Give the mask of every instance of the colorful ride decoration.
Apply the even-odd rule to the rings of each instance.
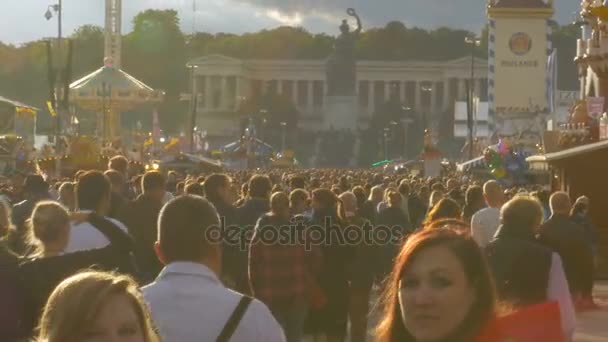
[[[120,114],[131,110],[145,103],[161,103],[165,94],[161,91],[155,90],[120,69],[114,67],[111,59],[106,58],[105,66],[82,78],[70,84],[70,89],[72,101],[77,104],[80,108],[100,113],[97,121],[99,134],[105,141],[111,141],[121,136],[120,127]]]
[[[515,179],[520,179],[528,168],[526,160],[526,154],[521,150],[516,150],[510,142],[510,141],[500,139],[498,143],[485,149],[483,154],[486,164],[490,170],[491,174],[498,179],[502,179],[508,177]]]
[[[433,136],[430,130],[426,128],[424,135],[424,144],[422,156],[421,156],[423,160],[434,159],[440,159],[442,155],[440,151],[436,146]]]

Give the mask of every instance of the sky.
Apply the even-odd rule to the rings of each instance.
[[[345,8],[354,7],[362,18],[364,28],[382,26],[392,20],[402,21],[408,26],[416,26],[428,29],[443,26],[466,29],[479,33],[485,23],[485,7],[488,0],[196,0],[196,12],[193,11],[193,0],[123,0],[123,34],[131,30],[131,21],[134,15],[145,9],[176,9],[180,15],[182,30],[188,33],[192,32],[194,26],[196,31],[242,33],[277,27],[282,25],[301,26],[314,33],[325,32],[333,35],[337,34],[340,20],[346,17]],[[0,42],[17,44],[57,35],[57,22],[56,17],[48,21],[43,17],[49,5],[59,0],[1,0],[3,7],[0,16]],[[88,24],[103,26],[105,0],[63,0],[63,31],[68,35],[81,25]],[[571,22],[574,17],[574,12],[578,10],[580,1],[572,0],[556,0],[556,20],[561,23]]]

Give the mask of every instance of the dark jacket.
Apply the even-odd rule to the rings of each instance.
[[[562,260],[571,293],[579,293],[583,290],[584,284],[588,283],[589,277],[593,277],[593,259],[591,250],[587,245],[585,233],[582,227],[573,222],[569,217],[564,215],[554,214],[550,219],[541,226],[539,237],[539,241],[544,245],[559,254]]]
[[[121,194],[115,192],[111,192],[110,199],[110,209],[108,215],[110,217],[119,220],[122,214],[126,208],[129,203],[127,199]]]
[[[146,195],[141,195],[127,205],[121,216],[120,221],[124,223],[128,229],[128,231],[134,241],[134,249],[136,261],[141,270],[149,280],[154,280],[163,267],[158,259],[154,250],[154,244],[157,239],[157,227],[159,214],[162,207],[162,202],[156,200]]]
[[[325,242],[321,246],[321,267],[317,276],[317,284],[324,294],[327,301],[325,306],[321,308],[313,308],[309,313],[305,329],[308,333],[317,334],[328,334],[339,337],[345,336],[348,317],[348,275],[347,266],[352,260],[354,251],[352,247],[342,243],[336,238],[338,233],[331,230],[341,230],[345,227],[332,211],[320,211],[313,211],[313,217],[308,228],[317,230],[321,227],[322,234],[325,238]],[[326,225],[331,221],[333,228]]]
[[[522,306],[544,302],[547,298],[547,293],[552,257],[552,251],[536,242],[533,235],[521,234],[516,230],[501,226],[497,232],[495,239],[488,244],[485,249],[491,271],[494,277],[499,298],[516,306]]]
[[[388,207],[388,208],[381,210],[378,215],[375,229],[389,229],[387,232],[391,240],[384,243],[381,241],[375,241],[379,244],[378,249],[379,256],[378,261],[378,272],[377,276],[381,279],[387,276],[390,272],[392,268],[394,259],[398,255],[400,246],[413,231],[412,226],[408,218],[400,207]],[[396,240],[397,234],[399,234],[400,238]]]
[[[8,341],[11,341],[23,335],[21,321],[24,309],[24,298],[19,286],[17,269],[19,258],[9,250],[6,239],[0,239],[0,331],[0,335]]]
[[[223,273],[234,281],[234,289],[245,294],[251,293],[247,274],[248,270],[248,257],[249,243],[248,239],[253,235],[254,228],[259,218],[270,210],[269,199],[253,198],[248,200],[240,207],[236,208],[236,224],[240,230],[240,237],[234,241],[224,245],[224,255],[226,258],[223,269]]]
[[[77,273],[90,268],[105,271],[115,271],[136,277],[138,275],[132,257],[133,243],[130,237],[108,220],[102,217],[92,214],[89,218],[90,223],[106,236],[110,242],[108,246],[100,249],[83,251],[51,257],[28,260],[19,265],[18,269],[20,286],[25,298],[25,312],[23,322],[24,331],[29,335],[32,333],[48,298],[56,286],[67,278]]]

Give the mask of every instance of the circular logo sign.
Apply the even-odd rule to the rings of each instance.
[[[532,45],[532,41],[531,37],[527,34],[522,32],[513,34],[509,42],[510,50],[515,54],[520,56],[528,53],[531,49]]]

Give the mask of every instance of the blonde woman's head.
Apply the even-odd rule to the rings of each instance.
[[[126,342],[158,342],[159,338],[154,331],[149,313],[145,305],[137,284],[133,279],[127,276],[101,272],[85,272],[73,276],[60,283],[50,296],[41,318],[38,330],[38,342],[47,342],[81,341],[91,337],[98,341],[107,340]]]
[[[68,210],[57,202],[49,201],[42,201],[36,205],[29,220],[30,230],[30,240],[31,244],[37,247],[40,252],[45,253],[51,252],[55,254],[63,252],[68,243],[70,228],[70,220]]]

